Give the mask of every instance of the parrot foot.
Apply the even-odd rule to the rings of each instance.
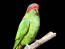
[[[39,40],[37,40],[36,41],[39,45]]]
[[[27,45],[28,49],[31,49],[30,45]]]
[[[36,40],[36,42],[39,42],[39,40]]]

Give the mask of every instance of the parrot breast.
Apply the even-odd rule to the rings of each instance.
[[[35,14],[35,19],[32,15],[29,19],[30,23],[29,29],[27,34],[23,39],[21,43],[23,44],[21,45],[26,45],[32,42],[35,38],[39,29],[40,25],[40,20],[39,16],[36,16]]]

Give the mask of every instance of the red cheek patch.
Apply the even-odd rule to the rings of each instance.
[[[35,4],[36,5],[32,5],[32,9],[37,8],[39,8],[39,5]]]
[[[31,10],[31,8],[28,8],[27,12],[28,14]]]

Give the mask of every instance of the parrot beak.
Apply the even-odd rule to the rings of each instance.
[[[38,10],[38,8],[35,9],[36,13],[40,12]]]
[[[38,13],[39,12],[37,8],[36,13]]]

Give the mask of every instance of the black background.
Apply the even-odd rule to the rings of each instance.
[[[4,27],[3,29],[7,31],[3,31],[5,32],[2,34],[6,35],[4,37],[8,36],[7,37],[7,43],[6,42],[5,39],[6,41],[6,38],[3,38],[5,42],[6,44],[5,45],[7,44],[7,46],[8,49],[12,49],[13,48],[15,36],[17,31],[18,27],[19,24],[22,19],[22,18],[24,15],[26,11],[28,5],[32,3],[38,3],[40,6],[39,10],[40,16],[40,21],[41,19],[40,23],[41,21],[40,26],[40,28],[37,37],[36,35],[36,39],[39,39],[40,38],[50,31],[56,32],[57,34],[57,36],[44,44],[38,47],[37,49],[51,49],[55,48],[53,49],[60,48],[64,48],[64,44],[63,46],[64,42],[64,33],[65,31],[64,30],[65,26],[64,28],[65,23],[64,25],[65,20],[64,22],[64,17],[62,13],[62,9],[63,11],[62,7],[61,3],[62,5],[61,1],[47,1],[33,0],[28,1],[30,0],[25,0],[23,1],[8,1],[4,3],[6,4],[2,5],[3,9],[1,13],[3,13],[2,16],[4,19],[3,18],[4,22],[3,20],[2,23]],[[3,16],[4,14],[4,18]]]

